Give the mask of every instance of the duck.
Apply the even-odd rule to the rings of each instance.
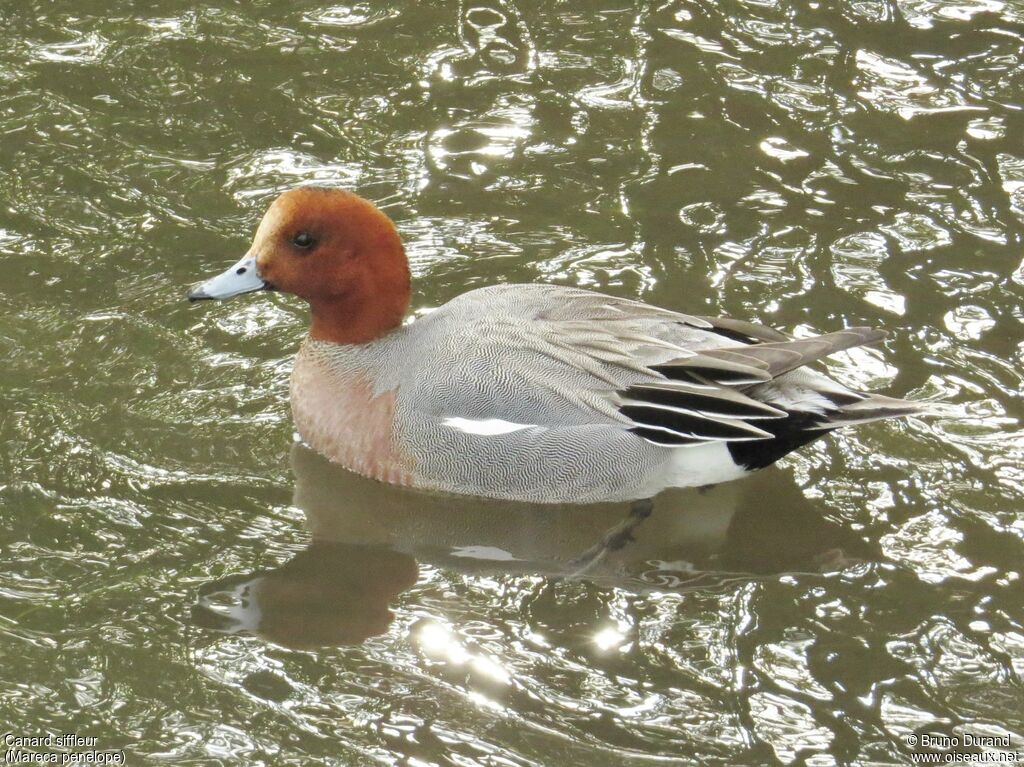
[[[547,504],[618,502],[646,503],[668,488],[709,486],[742,478],[838,428],[917,413],[921,404],[876,393],[855,391],[809,366],[835,353],[884,340],[883,330],[857,326],[802,339],[741,319],[688,314],[626,298],[555,284],[499,284],[473,289],[408,322],[412,278],[401,238],[392,220],[369,200],[341,188],[299,185],[274,199],[258,226],[249,250],[237,263],[188,292],[191,302],[265,291],[290,293],[309,303],[310,330],[298,349],[290,379],[290,401],[296,432],[310,448],[352,472],[387,483],[443,493]]]

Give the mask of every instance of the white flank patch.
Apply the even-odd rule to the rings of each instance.
[[[451,417],[444,420],[442,424],[469,434],[485,436],[502,435],[533,427],[531,424],[521,424],[498,419],[468,419],[457,417]]]
[[[699,445],[691,445],[671,448],[670,459],[665,465],[664,472],[659,478],[664,487],[690,487],[716,484],[738,478],[750,473],[734,461],[725,442],[715,442]]]

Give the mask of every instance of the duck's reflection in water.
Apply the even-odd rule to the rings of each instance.
[[[304,511],[313,542],[280,568],[227,578],[205,584],[192,614],[196,624],[227,633],[252,633],[286,647],[300,648],[357,643],[386,631],[392,619],[390,602],[417,581],[419,562],[468,573],[545,575],[554,578],[578,578],[637,591],[702,588],[737,578],[796,571],[828,572],[874,556],[871,547],[850,531],[823,518],[821,510],[806,499],[786,471],[766,470],[747,479],[705,489],[667,491],[658,497],[650,513],[638,505],[541,506],[466,497],[436,495],[385,485],[341,469],[299,444],[292,451],[295,505]]]

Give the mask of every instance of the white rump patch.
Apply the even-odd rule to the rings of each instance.
[[[521,424],[498,419],[468,419],[457,417],[452,417],[444,419],[443,424],[469,434],[485,436],[493,436],[506,434],[533,427],[533,424]]]

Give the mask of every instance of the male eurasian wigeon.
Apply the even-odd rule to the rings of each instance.
[[[667,487],[704,486],[735,479],[764,467],[835,428],[914,413],[920,407],[908,401],[851,390],[805,366],[832,353],[882,340],[884,332],[859,326],[804,340],[739,320],[688,315],[631,300],[564,286],[512,284],[470,290],[412,323],[403,323],[410,303],[410,274],[402,243],[391,220],[366,199],[339,189],[304,186],[281,194],[266,212],[249,251],[237,264],[191,291],[190,300],[218,299],[259,290],[277,290],[303,297],[311,306],[311,328],[298,353],[291,379],[291,405],[298,433],[315,450],[355,472],[390,483],[463,494],[536,502],[565,503],[649,499]]]

